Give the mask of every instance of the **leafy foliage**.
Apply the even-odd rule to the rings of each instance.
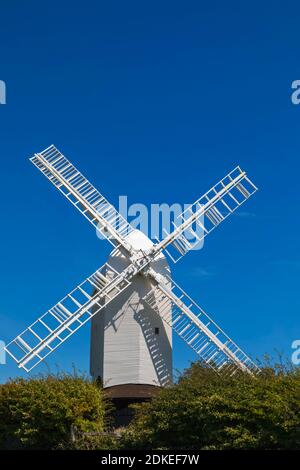
[[[18,378],[0,386],[0,448],[36,448],[43,449],[54,448],[65,441],[69,441],[71,426],[75,426],[80,431],[90,431],[103,432],[105,425],[105,412],[107,405],[101,389],[83,377],[60,374],[59,376],[49,375],[27,380]]]
[[[104,396],[102,388],[83,377],[65,375],[40,377],[28,380],[16,379],[0,386],[0,448],[73,449],[198,449],[300,449],[300,369],[292,368],[264,366],[260,375],[256,379],[242,373],[231,378],[220,377],[200,363],[194,363],[185,371],[176,384],[171,387],[163,389],[149,402],[134,405],[136,412],[134,420],[128,428],[119,429],[118,432],[108,432],[108,417],[111,411],[111,405]],[[75,433],[75,439],[71,439],[71,428]]]
[[[256,379],[242,374],[232,378],[219,377],[213,372],[199,363],[195,363],[185,371],[178,384],[161,391],[151,402],[135,405],[136,417],[123,437],[124,448],[181,449],[300,449],[300,369],[288,370],[265,367]]]
[[[122,446],[119,437],[113,433],[103,432],[105,433],[84,433],[80,435],[73,441],[67,441],[63,443],[59,447],[59,449],[66,450],[117,450],[122,448]]]

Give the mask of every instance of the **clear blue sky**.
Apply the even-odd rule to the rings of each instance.
[[[65,153],[113,203],[117,204],[119,195],[128,195],[129,203],[192,202],[238,163],[245,169],[261,190],[243,207],[241,216],[233,216],[207,238],[204,250],[188,255],[173,268],[174,277],[245,351],[256,357],[277,349],[290,356],[292,340],[299,339],[299,276],[300,270],[299,233],[300,107],[291,104],[291,82],[300,78],[299,43],[299,2],[266,1],[240,2],[162,1],[142,2],[14,1],[1,3],[0,56],[0,79],[7,83],[7,105],[0,105],[1,211],[0,253],[1,257],[0,337],[7,342],[105,261],[109,250],[108,244],[98,240],[92,228],[28,161],[29,156],[53,143]],[[89,325],[47,361],[52,369],[70,370],[73,362],[79,370],[87,371],[89,362]],[[180,341],[174,340],[174,367],[181,369],[196,357]],[[0,380],[21,373],[10,359],[7,366],[0,365]]]

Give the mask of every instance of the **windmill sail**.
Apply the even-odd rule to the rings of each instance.
[[[205,237],[238,208],[251,196],[255,193],[257,189],[240,167],[237,167],[227,175],[200,198],[185,210],[182,214],[178,216],[174,223],[174,231],[170,234],[161,242],[154,246],[158,253],[163,248],[175,263],[180,259],[189,251],[193,249],[202,242]]]
[[[133,228],[111,204],[107,200],[67,159],[57,148],[52,145],[43,151],[34,155],[30,160],[73,205],[115,246],[121,245],[130,250],[130,246],[125,241],[126,236],[133,231]]]
[[[136,243],[133,228],[117,211],[65,157],[53,145],[30,158],[32,162],[51,182],[114,246],[113,254],[121,252],[128,262],[117,270],[107,263],[99,269],[4,347],[21,368],[29,371],[42,361],[102,309],[105,307],[131,284],[138,273],[153,281],[153,289],[143,298],[207,364],[217,371],[226,371],[233,375],[238,369],[251,373],[256,373],[260,370],[251,360],[210,318],[184,291],[167,276],[162,278],[153,268],[162,251],[166,250],[175,262],[183,256],[250,197],[257,189],[242,170],[238,166],[209,191],[186,210],[175,222],[173,232],[153,247],[143,250]]]
[[[128,269],[120,273],[106,263],[82,283],[73,290],[59,302],[14,339],[6,345],[5,349],[18,364],[18,366],[23,368],[28,372],[43,360],[67,339],[72,335],[97,313],[129,286],[131,282],[130,275],[126,276]]]
[[[156,281],[155,286],[144,298],[148,305],[158,313],[166,323],[172,325],[173,329],[197,354],[205,363],[218,372],[223,371],[230,375],[234,375],[238,369],[251,374],[259,373],[259,369],[254,363],[195,302],[173,281],[169,280],[172,285],[171,289],[162,284],[153,271],[150,272]]]

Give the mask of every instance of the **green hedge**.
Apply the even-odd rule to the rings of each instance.
[[[231,379],[219,377],[199,363],[195,363],[183,374],[178,384],[163,390],[150,402],[135,406],[136,412],[135,419],[123,436],[123,444],[124,448],[181,449],[300,449],[300,369],[288,370],[277,370],[265,367],[256,379],[242,374]]]
[[[107,406],[102,390],[95,384],[84,378],[66,375],[53,376],[51,375],[27,380],[23,379],[16,379],[0,386],[0,448],[17,448],[52,449],[70,440],[71,426],[75,426],[80,431],[86,431],[103,432],[105,425],[105,413]]]
[[[102,389],[85,378],[65,375],[41,377],[27,380],[17,379],[0,386],[0,448],[69,449],[198,449],[300,449],[300,369],[291,369],[264,367],[261,374],[255,379],[241,373],[233,378],[220,377],[199,363],[195,363],[183,373],[178,382],[170,388],[162,389],[151,402],[135,405],[136,413],[134,420],[127,429],[119,430],[118,437],[107,433],[107,418],[110,414],[111,406],[104,397]],[[71,427],[76,427],[78,438],[74,441],[70,440]]]

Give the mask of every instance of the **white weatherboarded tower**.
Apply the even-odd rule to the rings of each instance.
[[[8,344],[5,349],[16,361],[19,367],[29,371],[42,361],[87,322],[92,319],[91,350],[91,375],[100,380],[113,398],[140,398],[150,396],[152,389],[170,384],[172,380],[172,332],[176,333],[194,352],[201,361],[219,373],[232,375],[239,371],[251,374],[259,373],[259,368],[171,277],[164,253],[175,263],[189,252],[247,200],[257,189],[240,167],[236,167],[186,210],[175,220],[172,231],[164,239],[153,244],[146,236],[132,227],[107,200],[70,162],[63,154],[52,145],[31,158],[32,162],[51,182],[114,247],[110,259]]]
[[[96,379],[100,378],[106,388],[129,384],[134,385],[163,386],[171,384],[172,380],[172,325],[165,323],[162,319],[143,299],[152,289],[151,281],[143,276],[137,275],[134,281],[128,289],[110,303],[92,319],[91,338],[91,375]],[[153,243],[142,232],[135,230],[129,234],[126,240],[134,246],[142,249],[145,253],[153,247]],[[128,258],[118,249],[108,261],[109,265],[122,272],[129,264]],[[164,256],[161,254],[150,266],[159,274],[165,276],[170,274],[168,265]],[[142,392],[135,386],[131,391],[127,389],[127,393],[134,393],[139,396]],[[114,387],[114,396],[117,391]]]

